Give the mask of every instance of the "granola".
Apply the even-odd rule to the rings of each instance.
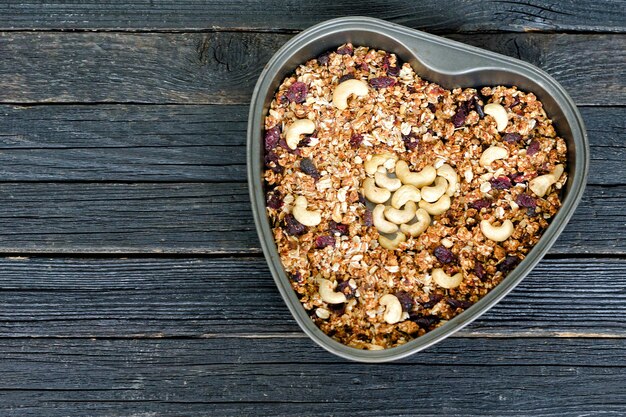
[[[536,95],[505,86],[448,90],[419,77],[408,63],[401,63],[393,53],[347,44],[302,65],[278,87],[265,121],[265,178],[267,193],[267,211],[283,266],[291,278],[292,287],[318,328],[343,344],[363,349],[381,349],[400,345],[422,335],[464,311],[495,287],[532,250],[560,206],[559,192],[568,177],[561,171],[566,162],[566,143],[557,134]],[[363,194],[364,181],[371,176],[364,167],[376,155],[390,155],[416,172],[432,167],[450,166],[446,184],[453,183],[456,172],[459,181],[448,194],[449,207],[441,214],[434,214],[425,230],[412,235],[399,232],[385,235],[375,227],[374,206]],[[556,172],[544,195],[538,195],[528,185],[534,178]],[[356,88],[341,106],[333,95],[339,85],[355,79],[350,88]],[[498,242],[492,228],[513,224],[509,236]],[[491,109],[490,103],[500,104],[505,111],[506,118]],[[393,163],[380,166],[377,172],[394,172]],[[481,158],[489,147],[501,148],[490,157]],[[434,199],[442,194],[433,187]],[[407,223],[401,230],[414,230]],[[397,238],[392,246],[387,242]]]

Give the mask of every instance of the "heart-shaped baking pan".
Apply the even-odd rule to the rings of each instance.
[[[417,352],[449,336],[471,322],[497,303],[523,279],[545,254],[557,238],[572,215],[583,193],[588,170],[588,143],[582,119],[571,98],[557,82],[543,71],[525,62],[377,19],[361,17],[347,17],[327,21],[312,27],[291,39],[272,57],[260,75],[253,94],[249,116],[247,146],[248,180],[253,213],[262,248],[277,286],[287,306],[304,332],[322,347],[335,354],[352,360],[366,362],[382,362],[398,359]],[[457,87],[480,87],[486,85],[516,86],[522,90],[532,92],[541,100],[559,135],[566,140],[568,147],[567,166],[568,180],[562,192],[562,206],[539,242],[519,265],[500,284],[467,310],[436,329],[403,345],[385,350],[361,350],[341,344],[322,332],[309,317],[291,287],[278,253],[266,212],[266,204],[263,181],[263,147],[264,121],[276,90],[284,77],[293,72],[298,65],[346,42],[394,52],[402,61],[410,63],[420,77],[449,89]]]

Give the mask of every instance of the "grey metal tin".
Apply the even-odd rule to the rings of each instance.
[[[261,245],[276,284],[286,304],[303,331],[323,348],[341,357],[357,361],[374,363],[395,360],[416,353],[449,336],[474,320],[493,306],[516,286],[542,258],[557,238],[572,215],[583,194],[589,165],[588,141],[582,119],[572,99],[554,79],[541,70],[525,62],[377,19],[362,17],[348,17],[325,21],[302,32],[286,43],[269,61],[262,72],[256,85],[251,102],[248,125],[247,154],[249,188],[255,222]],[[275,91],[285,76],[293,72],[298,65],[346,42],[373,47],[396,53],[403,61],[410,63],[420,76],[448,88],[459,87],[477,87],[487,85],[516,85],[522,90],[534,92],[543,103],[547,112],[554,122],[558,133],[568,142],[568,168],[569,179],[563,191],[563,205],[539,242],[517,268],[487,295],[463,313],[436,329],[404,345],[380,351],[363,351],[343,345],[324,334],[308,316],[291,287],[280,260],[266,213],[262,174],[263,170],[263,121]]]

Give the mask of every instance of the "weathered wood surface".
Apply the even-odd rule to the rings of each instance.
[[[241,105],[104,105],[0,106],[0,174],[3,181],[169,181],[246,182],[245,149],[248,107]],[[624,164],[626,123],[623,107],[583,107],[581,110],[591,142],[591,165],[589,185],[626,185],[626,168]]]
[[[8,417],[45,415],[49,417],[72,415],[107,416],[307,416],[322,415],[345,416],[483,416],[487,415],[547,417],[566,416],[617,416],[626,413],[626,363],[623,354],[625,339],[565,339],[448,339],[435,347],[399,363],[376,365],[348,363],[324,353],[307,339],[238,339],[219,338],[202,340],[43,340],[19,339],[0,344],[0,357],[7,358],[0,370],[0,413]]]
[[[0,6],[0,29],[22,30],[41,29],[166,30],[213,30],[217,29],[238,30],[300,30],[327,19],[351,15],[371,16],[432,32],[537,31],[620,32],[626,31],[626,22],[623,11],[626,6],[624,0],[584,1],[569,0],[556,2],[544,0],[521,2],[494,0],[477,2],[457,0],[444,2],[433,0],[414,2],[395,0],[374,3],[352,0],[340,2],[325,0],[313,2],[287,1],[211,1],[193,0],[152,2],[144,0],[104,2],[95,0],[76,2],[66,1],[50,3],[35,0],[6,3]]]
[[[189,33],[116,33],[0,32],[0,56],[12,58],[0,60],[0,77],[2,84],[1,103],[100,102],[135,103],[247,104],[259,74],[273,53],[292,36],[287,34],[238,32]],[[616,34],[589,35],[585,34],[514,34],[456,35],[451,38],[513,56],[519,56],[545,70],[561,82],[579,105],[618,105],[626,102],[626,35]]]
[[[259,253],[260,249],[249,202],[247,185],[242,183],[223,183],[215,184],[193,183],[0,183],[0,252],[9,253],[128,253]],[[626,186],[607,187],[589,186],[575,214],[551,251],[554,255],[560,253],[625,254],[626,214],[623,208],[626,204]]]
[[[142,258],[138,259],[42,258],[22,259],[0,258],[0,338],[21,337],[122,337],[126,338],[205,337],[293,334],[304,337],[282,301],[263,258]],[[460,336],[485,337],[626,337],[626,259],[566,258],[546,259],[509,295],[483,317],[461,331]]]

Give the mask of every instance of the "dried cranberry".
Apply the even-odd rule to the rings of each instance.
[[[363,135],[361,134],[353,134],[350,139],[349,142],[350,146],[353,148],[358,148],[361,144],[363,140]]]
[[[329,246],[335,247],[335,239],[333,236],[329,235],[321,235],[323,236],[319,236],[315,239],[315,243],[316,249],[322,249]]]
[[[446,264],[453,262],[456,258],[454,254],[448,249],[443,246],[437,246],[434,251],[434,255],[441,263]]]
[[[502,137],[502,141],[508,143],[514,144],[519,142],[522,140],[522,136],[518,133],[505,133]]]
[[[337,234],[345,236],[349,234],[349,229],[348,225],[343,224],[335,222],[336,221],[331,220],[329,223],[329,231],[333,234]]]
[[[306,174],[317,180],[318,179],[320,178],[320,175],[312,160],[309,158],[303,158],[300,162],[300,170]]]
[[[287,144],[285,139],[283,138],[281,138],[278,143],[279,146],[287,151],[288,153],[300,156],[302,154],[301,153],[300,149],[296,148],[297,149],[291,149]]]
[[[348,80],[353,79],[355,78],[353,74],[346,74],[339,78],[338,82],[339,84],[343,83],[343,82]]]
[[[525,174],[523,173],[515,173],[509,175],[510,180],[515,184],[524,182],[525,180],[524,178]]]
[[[458,128],[464,125],[467,115],[468,113],[467,108],[465,102],[458,106],[456,113],[452,116],[451,120],[455,127],[456,128]]]
[[[287,214],[284,219],[284,228],[287,234],[294,236],[298,236],[304,234],[306,231],[306,227],[295,219],[292,214]]]
[[[417,92],[417,91],[414,86],[409,86],[408,85],[407,90],[410,94],[413,94]]]
[[[437,112],[436,111],[436,105],[435,107],[434,103],[427,103],[429,104],[427,106],[429,110],[433,113]]]
[[[519,104],[520,102],[520,97],[515,95],[514,100],[510,106],[511,107],[513,107]]]
[[[532,140],[527,149],[527,155],[530,156],[531,156],[537,153],[540,149],[540,145],[539,141],[535,140]]]
[[[280,139],[280,127],[277,125],[267,130],[266,129],[265,138],[265,151],[269,151],[273,149],[277,146]]]
[[[482,198],[469,203],[469,207],[473,208],[480,211],[483,208],[487,208],[491,206],[491,200],[490,200],[486,198]]]
[[[382,65],[382,69],[386,72],[389,68],[391,64],[390,63],[391,54],[387,53],[383,56]]]
[[[352,55],[353,53],[353,46],[349,44],[347,44],[338,48],[336,52],[341,55]]]
[[[366,62],[362,62],[360,65],[360,69],[363,71],[369,71],[369,67],[367,63]]]
[[[517,204],[521,207],[530,208],[535,208],[537,205],[535,198],[527,194],[519,194],[515,200]]]
[[[387,70],[387,74],[390,76],[392,76],[396,77],[399,75],[400,71],[400,67],[396,65],[397,66],[392,66]]]
[[[270,151],[265,154],[264,158],[265,166],[271,169],[273,172],[278,173],[282,173],[284,169],[279,163],[279,159],[278,155],[274,152]]]
[[[280,196],[277,192],[270,192],[269,194],[268,192],[266,199],[266,203],[267,207],[272,209],[276,209],[276,210],[281,208],[283,204],[283,201]]]
[[[479,99],[477,96],[473,96],[471,100],[470,101],[471,107],[476,111],[480,118],[484,118],[485,114],[483,110],[483,108],[479,101]]]
[[[443,297],[442,295],[438,294],[434,294],[429,296],[429,301],[420,304],[426,309],[434,308],[433,307],[440,302]]]
[[[475,262],[474,271],[475,275],[482,281],[484,281],[487,275],[486,271],[482,263],[478,262]]]
[[[464,310],[470,307],[473,303],[469,301],[461,300],[450,298],[446,298],[446,303],[451,307],[456,310],[456,309],[460,308]]]
[[[410,312],[414,304],[414,302],[413,298],[410,294],[405,291],[398,291],[395,295],[398,299],[399,300],[402,307],[403,311]]]
[[[405,147],[407,151],[413,150],[419,145],[419,141],[417,137],[414,132],[412,132],[408,134],[410,135],[402,135],[402,139]]]
[[[417,324],[422,328],[427,330],[429,329],[434,325],[440,322],[441,319],[439,317],[431,315],[426,316],[415,314],[417,315],[410,315],[409,319]]]
[[[512,186],[511,179],[507,176],[501,176],[497,178],[492,178],[490,181],[492,188],[501,190],[508,189]]]
[[[363,216],[364,225],[368,227],[372,226],[373,224],[372,212],[368,209],[366,207],[366,209]]]
[[[330,51],[326,51],[328,52],[325,52],[319,56],[317,58],[318,63],[322,65],[326,65],[329,63],[330,57]]]
[[[290,102],[300,103],[305,102],[308,91],[306,84],[302,82],[294,82],[289,88],[286,94],[287,97]]]
[[[516,265],[520,262],[520,259],[516,256],[515,256],[510,255],[506,257],[504,261],[497,265],[497,270],[503,273],[504,274],[509,272],[514,269]]]
[[[395,85],[396,81],[394,78],[388,77],[382,76],[384,77],[379,77],[370,79],[369,82],[371,86],[378,89],[381,88],[386,88]]]

